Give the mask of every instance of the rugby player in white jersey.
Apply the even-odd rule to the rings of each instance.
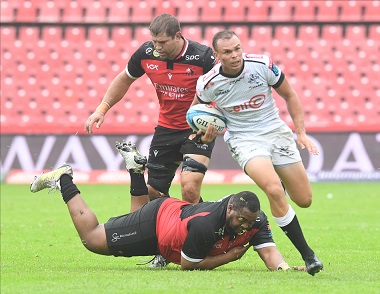
[[[217,33],[213,39],[214,55],[220,62],[206,74],[199,77],[197,84],[197,90],[193,105],[200,103],[215,103],[223,113],[227,120],[226,132],[224,138],[233,157],[239,164],[245,172],[266,194],[270,203],[271,212],[275,220],[300,253],[305,262],[309,274],[314,275],[323,269],[323,265],[306,241],[294,210],[288,203],[282,182],[291,200],[299,206],[305,208],[310,206],[312,201],[312,190],[291,129],[286,124],[279,116],[279,112],[272,94],[272,87],[286,102],[288,111],[293,121],[298,143],[301,149],[306,148],[313,155],[318,155],[318,150],[308,137],[305,128],[302,107],[296,92],[291,86],[283,73],[272,61],[269,56],[243,53],[241,43],[237,35],[232,31],[225,30]]]

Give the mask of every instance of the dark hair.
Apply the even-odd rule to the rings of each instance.
[[[234,31],[228,30],[222,30],[224,31],[220,31],[214,35],[212,42],[212,45],[214,49],[214,51],[217,51],[217,42],[221,39],[229,40],[230,39],[234,36],[237,36]]]
[[[180,32],[181,30],[180,24],[177,18],[169,14],[162,14],[157,16],[152,20],[152,21],[149,27],[150,32],[152,36],[159,36],[165,34],[173,38],[177,32]]]
[[[260,202],[256,194],[250,191],[243,191],[233,195],[230,200],[229,203],[233,205],[233,209],[239,211],[244,208],[247,207],[250,211],[254,213],[260,210]]]

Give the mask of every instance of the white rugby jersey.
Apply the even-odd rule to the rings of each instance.
[[[281,85],[285,76],[277,66],[272,61],[268,56],[264,55],[248,54],[244,53],[243,56],[244,65],[242,71],[235,76],[228,75],[221,73],[221,65],[219,62],[212,70],[198,78],[196,90],[196,95],[201,102],[208,103],[213,102],[220,108],[227,120],[227,138],[229,133],[242,132],[249,132],[254,135],[266,133],[271,131],[285,124],[280,118],[278,112],[279,112],[272,94],[272,87],[276,88]]]

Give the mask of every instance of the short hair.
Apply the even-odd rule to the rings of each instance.
[[[244,208],[247,207],[250,211],[254,213],[259,211],[260,209],[260,202],[256,194],[250,191],[243,191],[236,194],[233,194],[229,202],[228,203],[233,205],[233,209],[239,211]]]
[[[152,21],[149,27],[150,32],[152,36],[159,36],[165,34],[173,38],[177,32],[180,32],[181,30],[180,24],[177,18],[169,14],[162,14],[157,16],[152,20]]]
[[[214,49],[214,51],[217,51],[217,42],[221,39],[229,40],[230,39],[234,36],[237,36],[235,32],[230,30],[222,30],[224,31],[220,31],[214,35],[212,42],[212,45]]]

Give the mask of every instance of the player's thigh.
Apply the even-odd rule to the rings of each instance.
[[[306,207],[310,206],[312,198],[312,192],[311,187],[306,171],[302,162],[298,162],[281,168],[276,167],[276,172],[281,179],[284,184],[288,194],[293,201],[297,204],[302,207]]]
[[[245,171],[248,175],[266,194],[271,200],[281,202],[286,202],[285,195],[283,192],[281,183],[279,178],[273,166],[271,159],[267,157],[254,157],[249,160],[245,166]]]

